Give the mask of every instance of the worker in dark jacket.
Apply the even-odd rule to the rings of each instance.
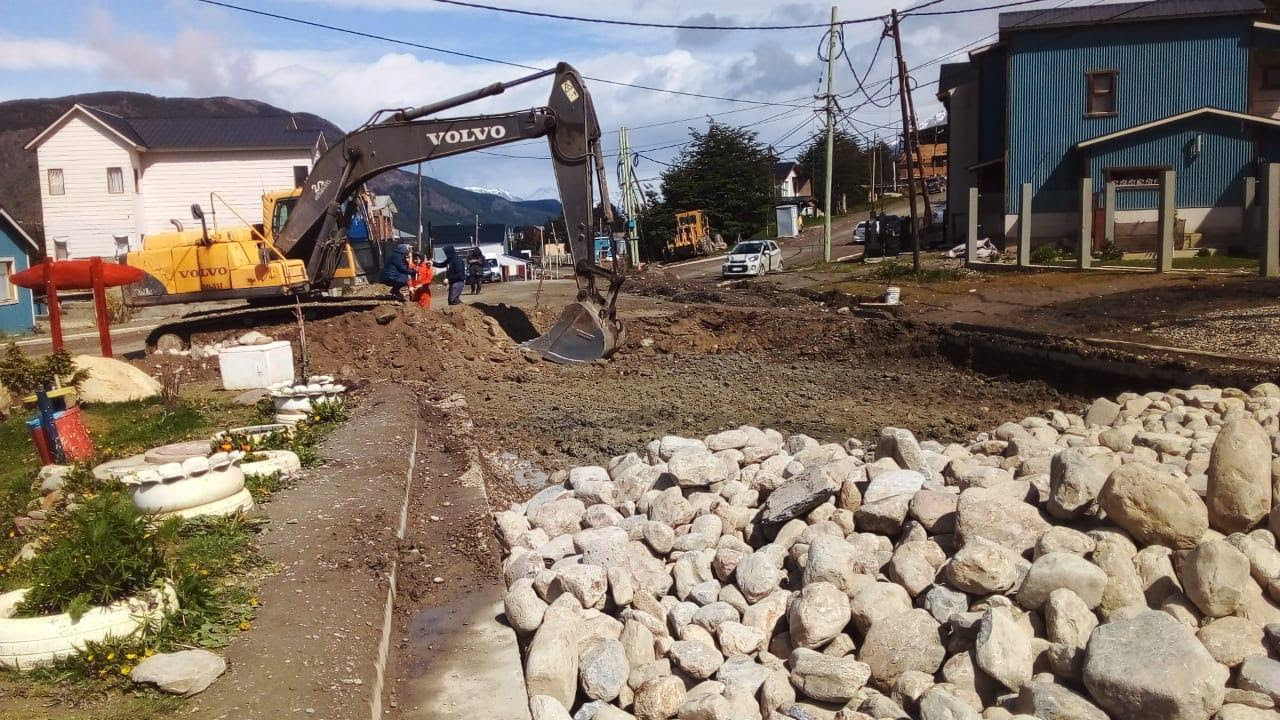
[[[466,263],[453,246],[446,246],[444,250],[445,258],[442,262],[432,262],[436,268],[445,268],[449,287],[448,294],[448,305],[454,305],[461,304],[461,297],[466,277]]]
[[[391,295],[398,299],[403,299],[402,291],[409,283],[413,276],[412,272],[409,266],[409,258],[411,247],[407,244],[398,244],[389,253],[382,272],[382,282],[390,287]]]

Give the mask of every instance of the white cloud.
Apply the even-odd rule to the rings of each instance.
[[[91,11],[79,43],[61,36],[12,38],[0,34],[0,69],[77,70],[98,79],[103,89],[129,89],[164,94],[204,95],[221,94],[262,100],[290,110],[317,113],[350,130],[379,108],[414,106],[524,74],[522,69],[452,57],[373,41],[350,42],[343,35],[250,18],[216,8],[182,6],[169,15],[176,27],[160,36],[138,32],[121,12]],[[417,39],[410,28],[423,26],[421,17],[409,22],[378,10],[436,13],[451,32],[419,37],[426,43],[471,50],[538,67],[550,67],[560,58],[509,43],[468,42],[485,36],[487,22],[543,29],[538,47],[563,46],[577,68],[589,76],[701,94],[809,104],[823,69],[816,52],[822,30],[775,33],[681,33],[537,20],[443,5],[429,0],[295,0],[298,16],[325,19],[325,9],[344,14],[359,8],[360,24],[355,29]],[[701,127],[706,114],[749,108],[743,104],[652,92],[588,81],[605,132],[686,118],[698,118],[632,132],[633,147],[648,148],[687,140],[688,126]],[[823,22],[830,9],[817,4],[779,4],[762,0],[689,4],[686,0],[626,0],[585,10],[580,0],[543,0],[522,5],[548,11],[668,22],[781,23]],[[431,164],[433,174],[455,184],[499,186],[527,198],[552,185],[549,163],[474,154]],[[946,19],[919,19],[904,25],[904,42],[912,65],[990,31],[994,18],[966,16]],[[539,81],[456,110],[457,114],[505,112],[544,104],[551,82]],[[852,65],[861,73],[879,39],[880,23],[846,26],[845,41]],[[755,127],[763,142],[772,142],[805,120],[806,109]],[[751,125],[788,108],[763,106],[724,116],[726,122]],[[891,7],[891,0],[869,0],[841,8],[841,17],[874,15]],[[890,75],[892,44],[885,44],[870,78],[872,84]],[[886,109],[864,108],[858,115],[878,124],[895,119],[897,103]],[[917,111],[924,118],[938,107],[930,87],[916,94]],[[498,151],[518,155],[546,155],[545,142],[509,146]],[[837,93],[853,89],[848,67],[838,69]],[[653,158],[669,161],[678,149],[648,151]],[[662,167],[647,161],[641,171],[646,178],[659,174]],[[937,76],[932,66],[915,73],[922,84]],[[606,135],[606,151],[616,151],[616,135]],[[782,144],[788,146],[805,135],[802,130]]]
[[[49,38],[31,38],[6,36],[0,35],[0,69],[9,70],[90,70],[102,65],[103,59],[99,53],[80,44]]]

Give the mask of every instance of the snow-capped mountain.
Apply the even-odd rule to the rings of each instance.
[[[510,202],[519,202],[524,199],[499,188],[490,188],[475,186],[464,187],[465,190],[477,193],[493,195],[504,198]]]

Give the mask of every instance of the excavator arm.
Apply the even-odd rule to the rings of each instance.
[[[387,120],[366,125],[346,135],[319,158],[304,183],[302,194],[274,244],[287,257],[305,259],[312,288],[323,289],[330,284],[347,241],[345,233],[349,218],[344,214],[344,204],[369,179],[390,169],[543,136],[547,137],[563,210],[578,288],[577,302],[567,307],[553,330],[529,343],[529,347],[558,362],[583,362],[610,355],[621,343],[625,334],[615,316],[616,298],[624,279],[620,272],[599,265],[594,256],[594,213],[597,189],[604,219],[611,224],[613,219],[605,178],[599,128],[592,101],[577,71],[563,62],[553,70],[543,71],[506,83],[499,83],[422,107],[397,111]],[[427,118],[438,112],[502,92],[508,88],[554,74],[554,86],[547,106],[508,114],[447,118]],[[605,282],[607,296],[601,294],[596,281]]]

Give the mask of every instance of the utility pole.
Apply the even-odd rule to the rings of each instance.
[[[423,250],[423,204],[422,181],[422,163],[420,162],[417,169],[417,206],[418,212],[417,235],[417,250],[420,255]]]
[[[480,222],[479,224],[478,214],[474,214],[474,225],[473,246],[478,247],[479,241],[479,230]]]
[[[910,229],[913,258],[913,269],[918,274],[921,268],[920,257],[919,229],[914,170],[914,164],[911,158],[910,112],[908,104],[909,84],[906,64],[903,58],[898,14],[895,8],[891,13],[891,24],[888,30],[893,36],[898,67],[900,105],[903,125],[904,154],[907,160],[909,210],[910,214]]]
[[[626,234],[630,267],[637,267],[639,263],[637,228],[637,218],[640,206],[638,187],[634,174],[634,165],[629,143],[629,132],[625,126],[619,129],[619,184],[622,193],[623,211],[626,217]]]
[[[876,183],[876,157],[878,153],[878,140],[874,132],[871,147],[870,175],[869,179],[868,204],[874,206]]]
[[[840,30],[837,21],[838,8],[832,5],[831,14],[831,24],[829,33],[827,68],[826,115],[827,124],[826,133],[826,172],[824,196],[824,216],[823,261],[827,263],[831,262],[831,243],[832,185],[834,142],[834,118],[835,102],[833,81],[837,34]]]

